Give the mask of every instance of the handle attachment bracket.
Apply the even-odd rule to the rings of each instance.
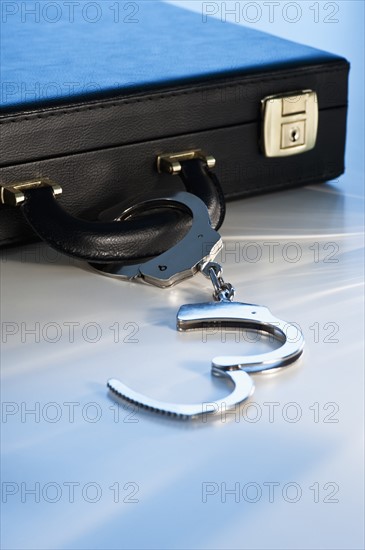
[[[62,194],[62,189],[60,185],[54,182],[47,178],[42,178],[14,184],[0,187],[0,202],[3,204],[13,206],[18,206],[22,204],[25,200],[25,196],[24,192],[29,190],[47,187],[51,187],[53,191],[54,196]]]

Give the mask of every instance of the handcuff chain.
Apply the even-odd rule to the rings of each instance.
[[[225,282],[222,275],[223,273],[223,269],[221,265],[215,262],[207,262],[201,270],[205,277],[210,278],[214,289],[213,297],[215,301],[223,302],[227,301],[231,302],[233,300],[235,293],[235,289],[231,283]]]

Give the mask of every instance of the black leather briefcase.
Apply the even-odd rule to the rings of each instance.
[[[103,9],[97,21],[90,21],[96,14],[75,12],[73,22],[65,9],[57,21],[50,22],[40,6],[39,18],[22,16],[20,2],[18,13],[8,13],[2,23],[2,80],[0,182],[2,189],[0,212],[0,245],[21,243],[34,239],[37,233],[54,245],[63,239],[61,227],[51,229],[53,212],[39,194],[39,207],[27,208],[26,203],[33,191],[51,185],[54,192],[64,191],[56,199],[67,214],[56,223],[69,225],[67,238],[78,237],[71,216],[96,221],[102,212],[120,202],[124,208],[151,198],[169,195],[187,185],[209,204],[209,189],[204,191],[204,178],[212,178],[213,165],[226,199],[230,199],[329,180],[343,174],[346,129],[348,62],[340,57],[233,24],[227,24],[160,2],[118,3],[119,12]],[[173,220],[170,214],[160,217],[161,232],[153,234],[145,223],[144,230],[151,238],[162,238],[187,216]],[[185,180],[174,176],[185,159],[195,159],[198,163]],[[221,222],[222,214],[209,205],[215,227]],[[36,217],[48,217],[46,228],[40,229]],[[143,234],[143,219],[139,236],[132,244],[140,247]],[[74,245],[75,255],[82,246]],[[66,252],[72,253],[74,242]]]

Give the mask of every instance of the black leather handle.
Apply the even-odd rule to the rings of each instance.
[[[187,213],[174,209],[159,210],[137,218],[120,221],[105,222],[101,221],[92,222],[73,217],[62,208],[55,197],[50,186],[24,191],[25,200],[21,206],[22,211],[28,222],[39,237],[55,249],[65,254],[94,263],[125,262],[134,262],[161,254],[176,244],[184,235],[188,229],[191,221]],[[207,206],[213,228],[218,229],[223,222],[225,214],[225,201],[220,185],[214,173],[210,171],[201,159],[192,159],[182,163],[181,177],[187,190],[202,199]]]

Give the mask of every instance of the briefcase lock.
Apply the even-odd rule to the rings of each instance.
[[[262,117],[263,121],[262,134],[262,146],[265,156],[270,157],[279,157],[293,155],[305,152],[314,148],[316,142],[318,126],[318,106],[317,95],[314,91],[308,90],[301,91],[269,96],[262,100]]]

